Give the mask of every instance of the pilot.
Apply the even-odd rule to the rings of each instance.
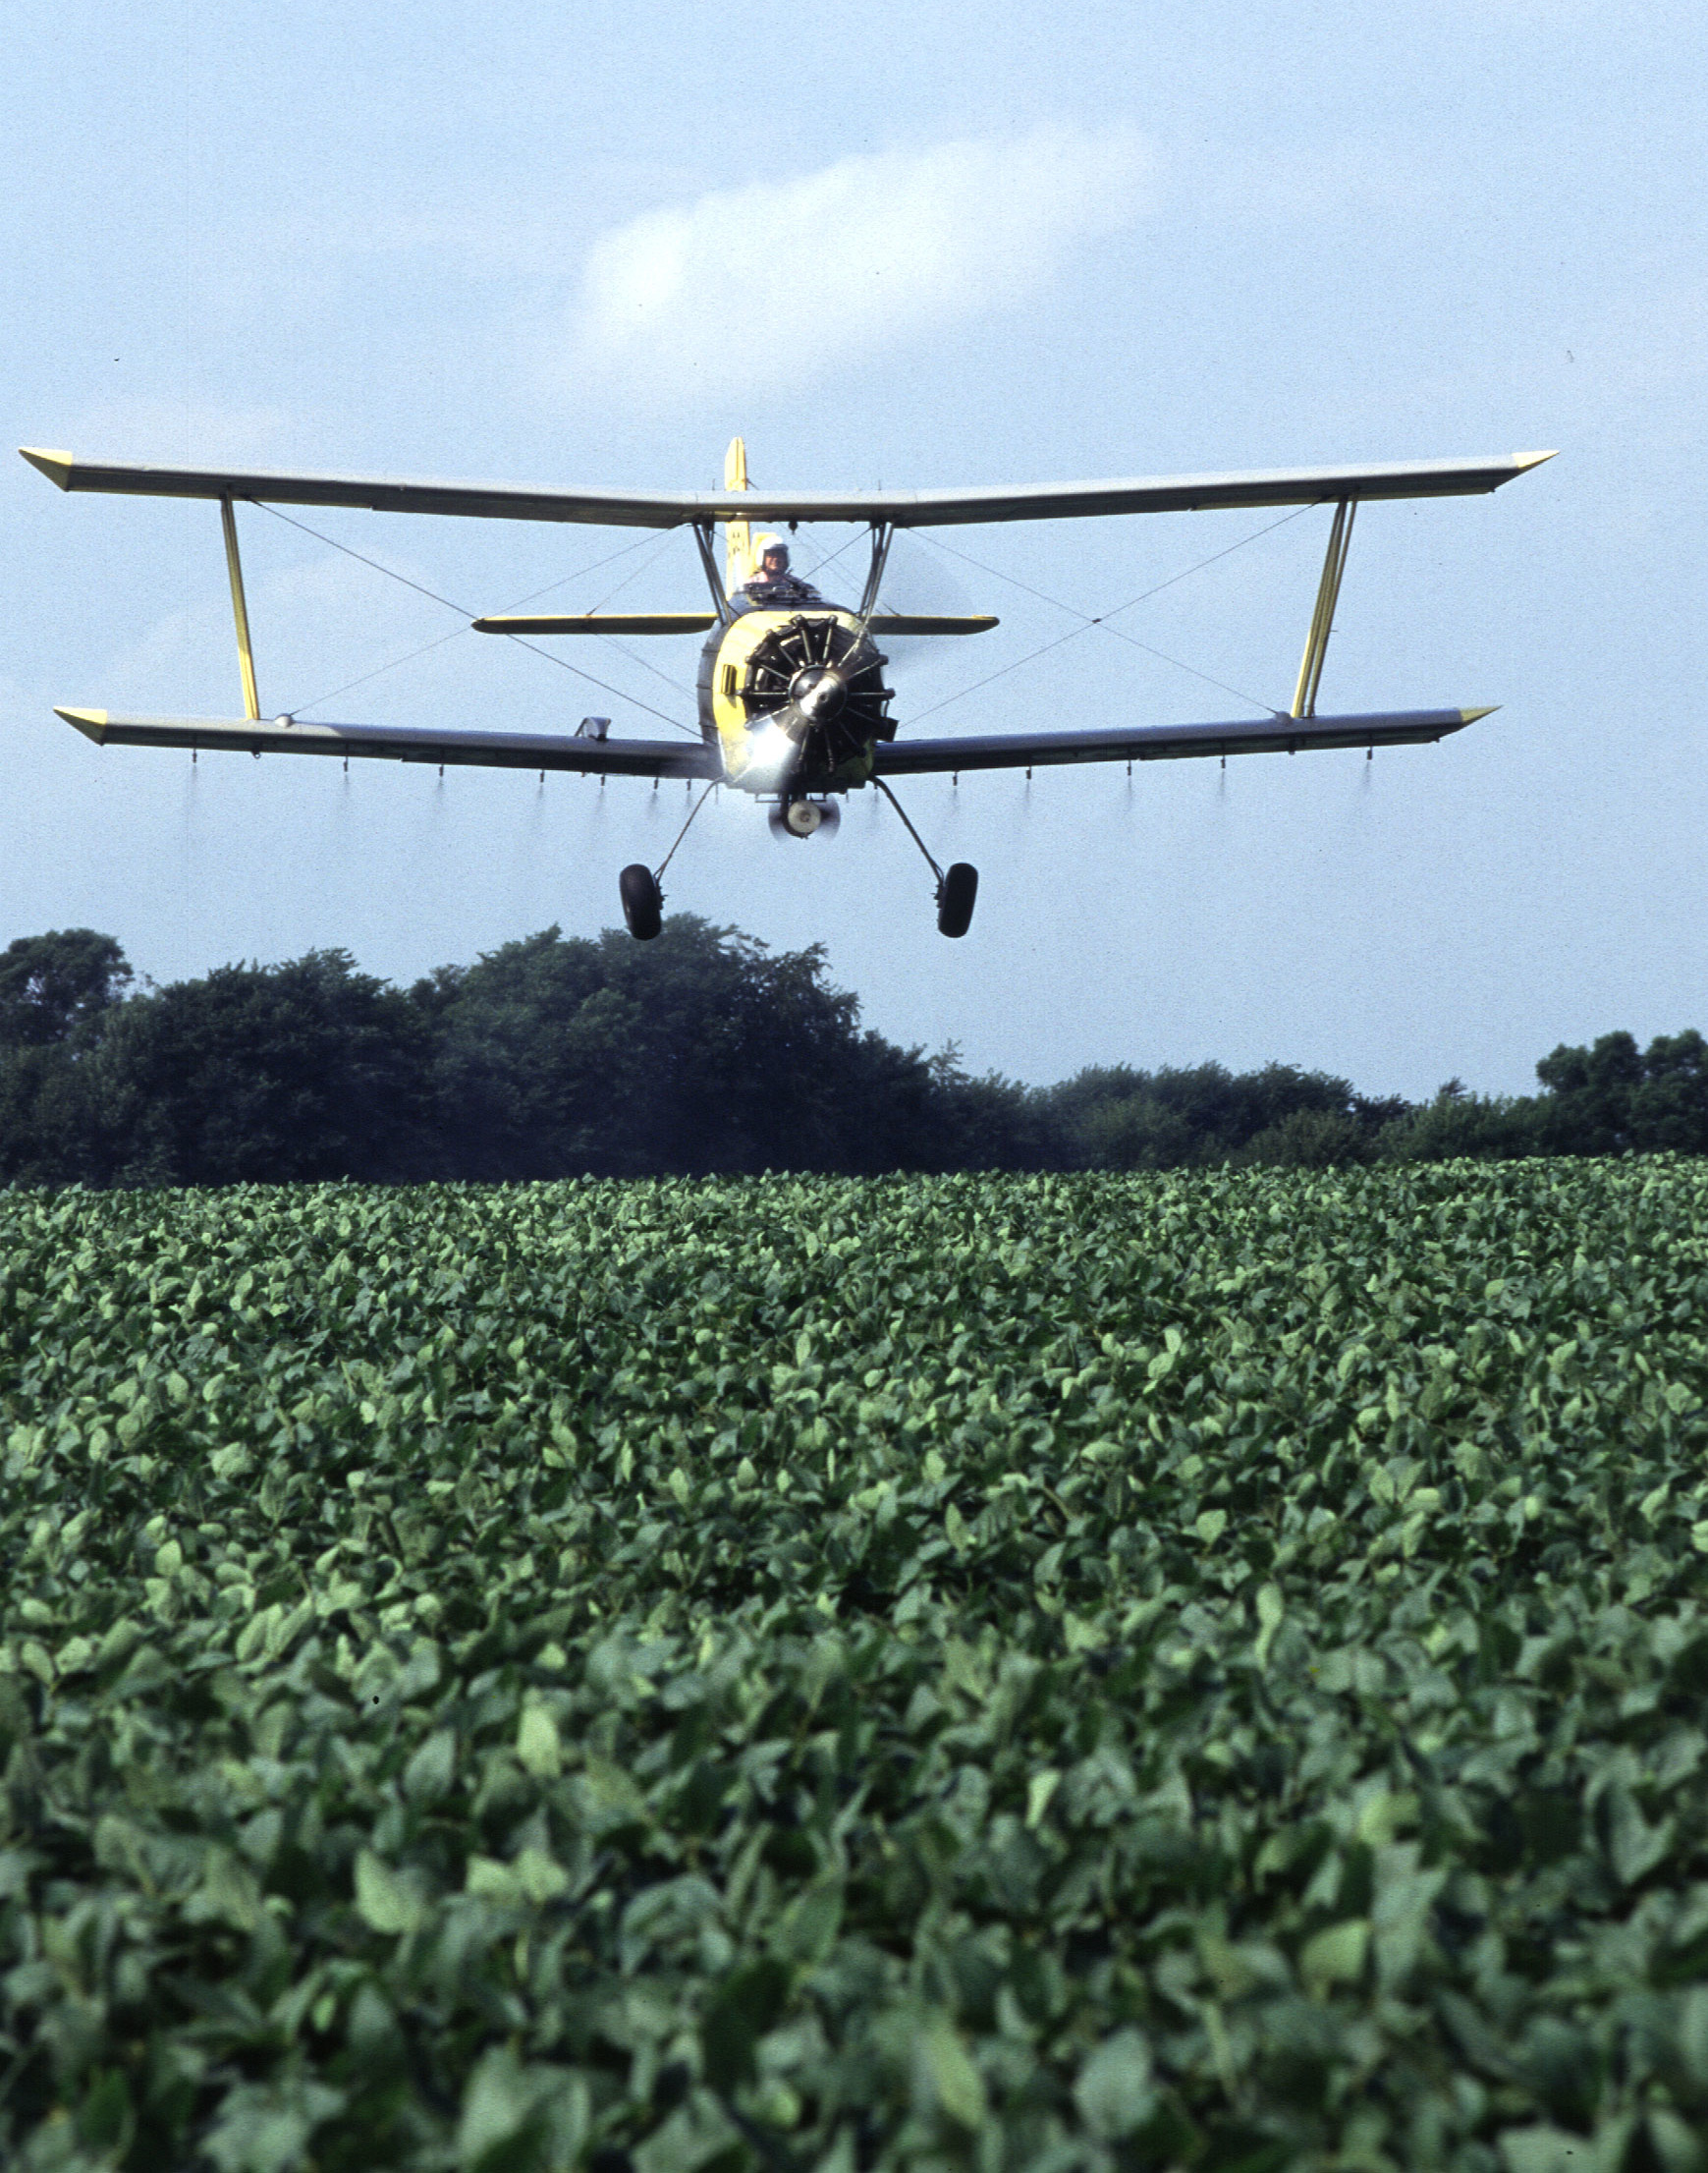
[[[743,586],[732,600],[738,610],[806,607],[824,608],[824,599],[812,585],[790,574],[790,551],[782,538],[773,534],[760,537],[758,546],[759,572]]]

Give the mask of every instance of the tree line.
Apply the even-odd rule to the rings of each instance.
[[[346,1179],[385,1182],[818,1170],[854,1174],[993,1168],[1159,1170],[1229,1163],[1277,1166],[1708,1149],[1708,1045],[1694,1030],[1639,1046],[1625,1031],[1543,1057],[1534,1095],[1482,1097],[1452,1080],[1428,1102],[1363,1096],[1342,1078],[1277,1063],[1238,1075],[1221,1066],[1093,1068],[1042,1089],[966,1071],[954,1048],[928,1056],[862,1028],[855,996],[828,985],[822,947],[775,954],[754,939],[684,914],[645,947],[619,933],[568,938],[555,926],[401,988],[359,971],[346,952],[328,949],[277,966],[234,965],[163,987],[139,986],[116,940],[84,928],[17,939],[0,956],[0,1185],[99,1187]]]

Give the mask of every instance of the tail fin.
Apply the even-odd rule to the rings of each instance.
[[[731,521],[725,525],[726,544],[726,591],[732,594],[753,576],[754,569],[752,562],[749,525],[744,521]],[[727,492],[745,491],[750,488],[747,476],[744,440],[739,436],[732,439],[726,455],[723,486]]]

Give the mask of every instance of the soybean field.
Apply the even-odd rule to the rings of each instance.
[[[1708,2123],[1708,1164],[1665,1158],[1322,1171],[0,1195],[0,2159],[23,2168],[650,2173],[1041,2173],[1448,2167],[1490,2173],[1688,2173]]]

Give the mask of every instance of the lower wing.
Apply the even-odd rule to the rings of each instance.
[[[1138,760],[1326,749],[1355,749],[1435,742],[1493,712],[1486,707],[1296,718],[1279,715],[1258,721],[975,736],[896,742],[875,747],[875,774],[883,777],[935,772],[1122,760]]]
[[[124,716],[102,710],[62,707],[56,712],[96,744],[378,758],[431,763],[660,777],[718,778],[724,773],[719,750],[694,740],[665,741],[305,722]],[[1282,716],[1240,722],[955,737],[880,743],[874,748],[875,775],[889,776],[999,768],[1419,744],[1437,741],[1493,712],[1472,708],[1298,718]]]
[[[101,710],[59,707],[56,713],[98,744],[242,752],[374,757],[430,763],[661,777],[717,778],[724,773],[718,751],[696,740],[663,741],[303,722],[120,716]]]

